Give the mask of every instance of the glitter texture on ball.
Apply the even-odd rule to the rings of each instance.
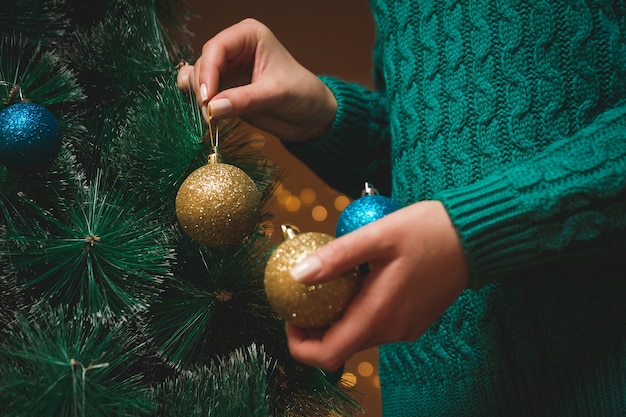
[[[61,128],[55,116],[43,106],[30,102],[21,102],[7,106],[0,114],[0,163],[10,169],[19,172],[27,172],[43,170],[49,166],[56,157],[61,147]]]
[[[176,198],[176,212],[179,223],[185,233],[200,244],[211,247],[218,247],[242,244],[245,239],[254,231],[258,223],[261,198],[261,193],[252,179],[243,171],[235,166],[218,162],[211,162],[191,173],[180,186]]]
[[[354,268],[326,282],[314,285],[308,285],[297,282],[292,278],[290,271],[293,267],[318,248],[331,241],[333,237],[327,234],[314,232],[300,233],[295,228],[295,233],[287,233],[284,241],[280,243],[268,260],[265,269],[264,284],[267,297],[271,307],[281,318],[303,328],[316,329],[327,327],[340,318],[345,310],[360,287],[360,282],[358,268]],[[288,231],[283,224],[283,232]]]
[[[338,219],[336,227],[336,237],[339,237],[355,230],[367,224],[377,220],[401,208],[397,202],[390,198],[385,196],[379,195],[377,190],[371,184],[366,183],[361,197],[353,201],[343,210]]]

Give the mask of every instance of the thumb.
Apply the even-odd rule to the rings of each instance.
[[[320,247],[291,269],[290,273],[295,280],[307,284],[313,284],[334,278],[351,269],[374,259],[377,251],[376,229],[367,225],[359,229],[335,239]]]
[[[263,86],[263,83],[257,82],[226,89],[215,95],[207,105],[208,114],[212,117],[218,118],[223,117],[237,117],[252,113],[263,111],[275,97],[276,95]]]

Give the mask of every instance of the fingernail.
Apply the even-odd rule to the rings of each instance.
[[[208,100],[208,91],[206,86],[203,82],[200,87],[200,95],[201,99],[203,102],[207,100]]]
[[[210,121],[206,105],[203,105],[201,108],[201,112],[203,117],[207,122]]]
[[[214,101],[208,103],[208,110],[210,117],[218,117],[223,116],[229,113],[232,109],[232,104],[230,100],[226,98],[218,99]]]
[[[309,256],[290,270],[290,273],[293,279],[297,281],[301,281],[307,278],[311,277],[316,274],[320,271],[322,266],[321,262],[318,257],[314,256]]]

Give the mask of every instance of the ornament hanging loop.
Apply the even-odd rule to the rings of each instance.
[[[0,85],[7,87],[10,87],[8,98],[2,102],[7,105],[14,101],[14,100],[16,96],[19,96],[19,101],[21,102],[26,101],[23,95],[21,87],[17,84],[5,81],[0,81]]]
[[[207,130],[208,135],[210,140],[212,152],[208,157],[208,163],[211,164],[220,163],[220,158],[218,150],[219,144],[219,125],[220,124],[216,123],[215,128],[215,135],[213,132],[212,120],[209,120]]]
[[[215,134],[214,134],[212,121],[209,121],[207,129],[207,132],[211,143],[211,147],[214,152],[217,152],[217,149],[219,145],[219,125],[220,124],[216,123],[215,128]]]

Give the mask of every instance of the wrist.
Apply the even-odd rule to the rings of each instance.
[[[314,112],[317,116],[315,118],[315,126],[308,131],[304,141],[306,141],[323,136],[331,127],[333,124],[337,113],[338,103],[334,94],[327,85],[320,80],[318,80],[318,85],[319,91],[314,95],[321,98],[317,102],[317,106],[313,106]]]

